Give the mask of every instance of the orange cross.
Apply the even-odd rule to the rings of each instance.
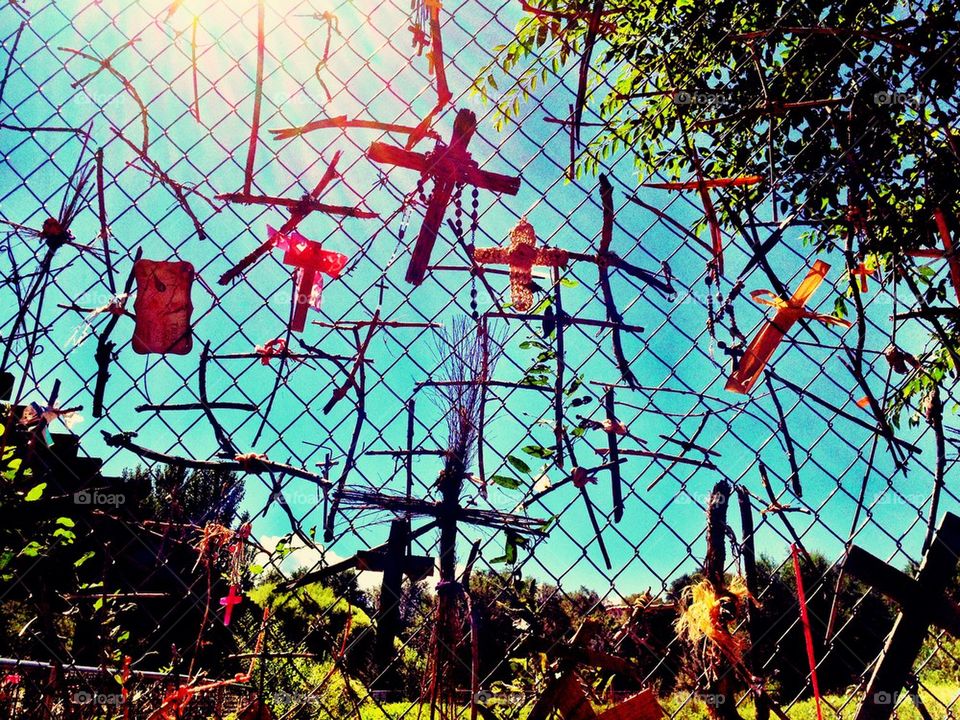
[[[510,247],[474,248],[473,257],[477,264],[505,264],[510,266],[511,297],[514,308],[519,312],[525,312],[531,308],[533,296],[530,286],[532,279],[532,268],[536,266],[565,267],[569,257],[565,250],[554,248],[536,247],[536,236],[533,226],[523,217],[510,233]]]
[[[851,323],[833,316],[817,313],[807,309],[806,303],[825,278],[830,266],[821,260],[817,260],[814,265],[791,298],[785,301],[768,290],[757,290],[750,293],[755,302],[776,308],[776,313],[773,318],[767,321],[748,347],[728,380],[725,389],[734,393],[748,394],[772,356],[775,350],[795,322],[802,318],[812,319],[823,323],[850,327]]]

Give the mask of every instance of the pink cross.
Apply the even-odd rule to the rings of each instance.
[[[340,253],[324,250],[321,244],[306,238],[295,230],[286,235],[277,232],[268,226],[268,232],[271,238],[275,238],[276,247],[285,251],[283,263],[299,268],[291,330],[295,332],[302,332],[305,326],[308,306],[319,310],[323,285],[322,273],[326,273],[332,278],[337,278],[348,261],[347,256]]]
[[[530,286],[532,279],[532,268],[536,266],[565,267],[569,258],[566,251],[558,248],[536,247],[536,235],[532,225],[523,218],[510,233],[511,245],[507,248],[500,247],[490,248],[476,248],[473,253],[474,261],[479,264],[505,264],[510,265],[511,297],[514,308],[519,312],[525,312],[531,308],[533,296]]]
[[[229,591],[228,596],[220,599],[220,605],[225,606],[224,623],[225,626],[229,626],[231,622],[233,607],[241,603],[243,598],[242,594],[237,594],[237,585],[231,585]]]

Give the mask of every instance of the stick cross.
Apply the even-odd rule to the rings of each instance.
[[[710,229],[713,258],[716,274],[723,275],[723,241],[718,218],[710,193],[710,189],[716,189],[756,185],[764,180],[759,176],[750,175],[745,176],[726,178],[703,178],[699,176],[697,180],[685,182],[643,183],[642,187],[673,191],[696,191],[699,195],[704,206],[706,219]]]
[[[367,157],[373,162],[402,167],[418,171],[424,176],[434,179],[434,187],[406,275],[406,282],[418,285],[423,282],[442,221],[456,186],[469,185],[499,193],[516,195],[519,190],[520,178],[498,174],[481,170],[467,151],[467,147],[475,132],[477,122],[475,114],[469,110],[460,110],[457,114],[450,143],[446,145],[438,142],[434,150],[428,153],[417,153],[384,143],[374,142],[367,151]]]

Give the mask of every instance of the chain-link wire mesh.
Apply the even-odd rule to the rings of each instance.
[[[862,285],[840,240],[815,246],[804,239],[818,213],[790,205],[761,140],[732,162],[707,122],[726,109],[717,98],[730,77],[720,65],[711,89],[617,84],[601,31],[577,145],[572,139],[587,10],[563,19],[538,18],[519,2],[378,3],[259,0],[10,2],[3,6],[2,169],[4,371],[13,377],[5,433],[5,492],[3,709],[14,717],[259,717],[258,697],[279,717],[416,717],[448,689],[457,712],[523,718],[545,692],[584,620],[598,625],[594,646],[626,659],[630,670],[580,672],[594,708],[601,708],[651,685],[670,716],[756,711],[767,701],[794,717],[812,716],[814,690],[790,547],[799,554],[824,712],[852,717],[899,607],[839,571],[853,543],[900,570],[919,562],[938,518],[956,510],[953,376],[923,371],[944,348],[928,317],[900,318],[918,307],[884,264]],[[429,16],[436,11],[442,28],[445,74],[453,97],[412,152],[449,142],[458,109],[476,112],[479,128],[467,148],[480,170],[520,178],[516,194],[454,186],[422,284],[404,281],[414,244],[439,184],[430,173],[370,160],[372,142],[402,146],[438,100]],[[726,669],[720,686],[672,625],[686,605],[680,590],[700,580],[708,550],[707,506],[711,496],[726,503],[726,581],[751,573],[750,537],[758,558],[751,615],[742,606],[734,617],[751,678]],[[131,338],[150,312],[134,305],[150,291],[141,280],[124,290],[139,249],[143,259],[192,264],[192,348],[184,354],[134,352]],[[787,300],[819,258],[832,266],[807,307],[834,314],[838,299],[856,325],[849,329],[800,316],[750,395],[730,393],[723,387],[749,342],[782,307],[751,303],[749,292],[766,288]],[[217,280],[299,212],[302,235],[349,259],[299,333],[289,330],[302,276],[274,247],[225,285]],[[901,716],[950,717],[960,692],[956,639],[934,621],[895,710]],[[530,312],[517,302],[527,284],[514,267],[474,263],[474,248],[506,247],[522,217],[532,224],[539,244],[567,251],[560,269],[534,263]],[[700,175],[675,161],[693,137],[705,168],[765,179],[760,190],[723,184],[703,193],[647,186]],[[624,104],[671,102],[682,106],[688,126],[636,124],[609,141],[611,94]],[[470,403],[480,434],[453,491],[449,487],[458,409]],[[863,36],[833,36],[828,50],[864,71],[898,48],[876,44],[864,59]],[[828,103],[794,141],[797,164],[830,128]],[[530,63],[508,56],[518,23],[557,23],[528,42]],[[950,303],[950,249],[921,276]],[[333,166],[337,174],[314,201],[351,210],[333,214],[302,201]],[[901,424],[881,422],[864,394],[888,410],[906,395]],[[62,221],[76,192],[69,242],[43,225],[48,217]],[[801,70],[773,60],[760,72],[768,83]],[[292,202],[246,205],[221,196],[241,192]],[[653,138],[666,147],[656,173],[636,175],[638,156],[657,167]],[[720,232],[726,273],[718,274],[711,232]],[[758,214],[730,222],[748,192]],[[762,139],[778,122],[744,115]],[[903,391],[927,377],[940,395]],[[796,31],[798,46],[823,39]],[[730,82],[724,103],[745,90]],[[581,172],[570,172],[572,142]]]

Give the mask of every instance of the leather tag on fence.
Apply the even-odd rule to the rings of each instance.
[[[190,295],[195,273],[194,268],[189,262],[169,262],[145,260],[138,260],[133,268],[138,289],[135,304],[136,325],[133,338],[133,350],[139,354],[157,353],[188,354],[192,348],[191,316],[193,308]]]

